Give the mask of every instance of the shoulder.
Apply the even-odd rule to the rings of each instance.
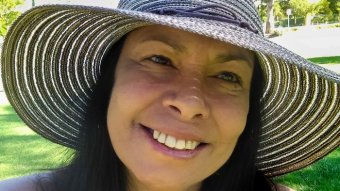
[[[51,173],[44,173],[40,174],[36,174],[9,179],[0,181],[0,190],[3,191],[24,191],[22,190],[29,191],[38,191],[39,186],[38,185],[39,179],[44,178],[49,178]]]
[[[296,191],[288,187],[281,184],[276,184],[275,186],[277,191]]]

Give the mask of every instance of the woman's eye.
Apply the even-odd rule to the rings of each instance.
[[[223,73],[219,73],[216,77],[225,81],[233,83],[240,83],[240,79],[239,76],[231,72],[221,72]]]
[[[159,64],[167,66],[172,66],[172,64],[171,60],[163,56],[158,55],[152,56],[147,59],[157,64]]]

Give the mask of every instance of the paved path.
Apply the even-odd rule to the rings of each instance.
[[[340,74],[340,63],[339,63],[335,65],[333,64],[323,64],[320,66],[322,66],[339,74]]]
[[[289,32],[279,37],[269,39],[279,44],[306,58],[316,57],[335,56],[340,56],[340,28],[334,28],[314,30],[304,27],[306,28],[300,28],[295,32]]]

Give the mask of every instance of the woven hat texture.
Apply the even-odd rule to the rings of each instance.
[[[84,115],[91,93],[100,73],[101,61],[108,51],[120,37],[139,27],[155,24],[165,25],[205,36],[252,50],[256,53],[265,77],[265,92],[262,99],[263,108],[261,113],[263,124],[256,166],[268,176],[274,176],[290,172],[308,165],[322,157],[339,146],[340,140],[340,76],[332,72],[315,65],[286,49],[264,38],[261,23],[252,0],[247,0],[132,0],[122,0],[117,9],[107,9],[95,7],[55,5],[37,7],[26,12],[14,23],[5,39],[1,61],[3,83],[8,99],[18,114],[29,127],[51,141],[70,147],[75,147],[84,121]],[[187,11],[204,6],[203,17]],[[228,21],[215,19],[222,16]],[[228,18],[234,18],[235,22],[229,21]]]

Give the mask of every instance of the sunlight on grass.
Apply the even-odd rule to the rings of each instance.
[[[11,106],[9,105],[0,105],[0,115],[11,114],[15,113],[11,108]]]
[[[14,127],[10,129],[12,130],[7,133],[9,134],[4,134],[7,135],[11,135],[10,133],[12,133],[12,135],[33,135],[37,134],[34,131],[29,128],[26,127],[28,126],[17,126],[19,127]]]
[[[340,147],[326,157],[311,165],[305,168],[288,174],[283,176],[281,176],[275,179],[276,181],[289,186],[299,191],[317,191],[315,190],[322,191],[336,191],[335,187],[336,188],[340,188],[340,184],[339,180],[340,176],[339,171],[340,173]]]
[[[333,56],[331,57],[322,57],[308,58],[308,60],[314,63],[321,64],[325,64],[340,63],[340,56]]]
[[[43,138],[27,127],[16,114],[9,105],[0,105],[0,125],[1,129],[0,134],[0,138],[1,142],[0,147],[0,180],[2,179],[20,176],[33,173],[55,168],[65,165],[69,160],[72,157],[73,151],[62,146],[53,143]]]

